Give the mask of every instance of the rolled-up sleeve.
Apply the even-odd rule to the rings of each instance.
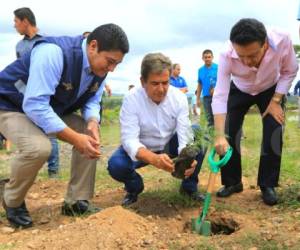
[[[23,109],[26,115],[39,127],[47,134],[52,133],[56,133],[63,130],[66,126],[66,125],[54,111],[50,105],[50,98],[55,92],[56,87],[59,83],[63,69],[63,54],[61,48],[54,44],[42,43],[34,48],[31,53],[29,76],[24,95],[23,105]]]
[[[215,88],[212,102],[212,106],[213,114],[223,114],[227,113],[227,106],[228,96],[230,88],[231,70],[231,61],[226,55],[226,53],[222,53],[220,56],[218,68],[217,79],[216,87]]]
[[[182,99],[180,102],[179,112],[177,118],[176,130],[178,138],[178,153],[182,152],[181,151],[185,146],[193,141],[193,134],[189,117],[189,110],[187,98],[184,95]]]
[[[283,47],[283,54],[281,66],[280,71],[280,75],[276,88],[276,92],[282,94],[287,94],[289,89],[290,89],[292,82],[296,76],[297,74],[298,69],[298,65],[294,49],[292,43],[291,39],[287,36],[282,47]]]
[[[129,97],[131,96],[126,96],[123,101],[123,102],[120,113],[121,135],[121,142],[124,149],[133,161],[137,161],[136,156],[139,149],[140,148],[147,148],[142,144],[139,139],[140,130],[138,117],[135,109],[135,105],[134,101]]]

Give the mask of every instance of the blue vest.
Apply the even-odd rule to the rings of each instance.
[[[37,41],[36,42],[33,47],[40,43],[45,42],[56,44],[62,49],[64,64],[62,75],[54,95],[50,99],[50,104],[54,111],[59,115],[63,115],[71,113],[80,108],[87,102],[89,98],[95,95],[106,76],[102,77],[95,76],[91,82],[88,89],[77,99],[78,91],[79,91],[82,68],[83,55],[81,45],[83,40],[83,36],[78,36],[76,37],[44,37]],[[9,65],[2,71],[0,73],[0,110],[16,111],[23,112],[22,105],[24,97],[20,90],[20,86],[27,84],[29,73],[31,51],[30,51]]]

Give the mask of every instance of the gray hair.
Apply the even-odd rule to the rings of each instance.
[[[165,70],[168,70],[170,73],[171,75],[172,64],[171,60],[167,57],[161,53],[149,53],[143,58],[141,66],[141,77],[146,81],[150,73],[156,73],[160,74],[161,73]]]

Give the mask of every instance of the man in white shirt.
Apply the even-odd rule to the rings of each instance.
[[[193,140],[191,125],[189,118],[189,109],[186,96],[179,90],[169,84],[172,64],[169,58],[160,53],[153,53],[145,56],[142,62],[141,69],[141,78],[142,87],[135,89],[125,96],[122,106],[120,115],[121,131],[121,141],[122,145],[117,149],[108,161],[108,169],[111,176],[116,180],[124,183],[127,193],[123,201],[122,205],[127,206],[137,201],[138,194],[142,192],[144,188],[142,177],[134,170],[149,164],[169,172],[174,172],[174,165],[170,156],[176,156],[187,144]],[[193,199],[199,201],[203,201],[204,196],[197,191],[198,176],[205,153],[205,148],[197,155],[196,159],[185,173],[186,178],[182,182],[180,192],[187,195]]]

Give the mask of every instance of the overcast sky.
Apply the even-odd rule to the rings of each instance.
[[[139,73],[141,60],[146,53],[153,52],[162,52],[174,62],[181,64],[182,71],[181,75],[186,79],[191,93],[196,89],[197,69],[202,65],[201,54],[204,49],[209,48],[215,52],[215,62],[218,63],[218,55],[228,38],[231,27],[241,18],[248,17],[256,18],[261,21],[269,28],[275,28],[289,32],[295,44],[299,44],[299,24],[297,19],[299,0],[184,0],[173,1],[161,0],[111,0],[107,1],[93,0],[78,1],[62,0],[41,1],[37,0],[10,0],[5,2],[0,9],[0,70],[15,59],[15,45],[22,37],[15,32],[13,20],[13,12],[16,8],[25,7],[30,7],[35,14],[38,28],[42,34],[51,35],[78,35],[85,31],[91,30],[102,24],[112,22],[121,26],[127,34],[130,42],[130,53],[125,57],[124,61],[114,72],[109,74],[108,81],[115,93],[125,93],[129,84],[139,85]]]

